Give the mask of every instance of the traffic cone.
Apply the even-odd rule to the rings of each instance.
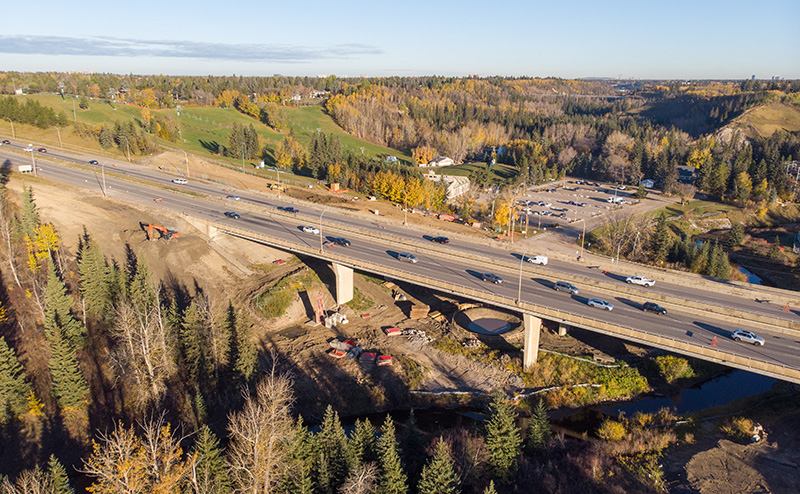
[[[713,346],[718,346],[716,345],[717,343],[717,336],[714,336],[714,338],[711,343],[710,345]]]

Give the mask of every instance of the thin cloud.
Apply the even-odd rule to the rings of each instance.
[[[254,43],[234,44],[163,40],[146,40],[106,37],[79,37],[33,36],[20,35],[0,36],[0,53],[35,55],[65,55],[131,57],[165,57],[262,62],[268,61],[291,62],[303,62],[327,59],[344,59],[362,55],[373,55],[383,53],[378,48],[362,44],[342,44],[323,48],[283,45],[253,44]]]

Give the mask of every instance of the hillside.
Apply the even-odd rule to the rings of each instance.
[[[726,128],[735,129],[743,129],[746,135],[751,138],[757,135],[765,137],[772,135],[774,132],[782,130],[789,132],[796,132],[800,131],[800,107],[789,105],[782,103],[771,103],[756,107],[746,111],[741,115],[732,121]]]
[[[252,125],[256,129],[267,152],[272,155],[277,143],[283,139],[283,134],[254,119],[244,115],[232,108],[217,108],[182,105],[179,119],[177,109],[147,110],[131,105],[117,104],[96,100],[89,100],[89,109],[79,109],[77,99],[51,94],[37,94],[26,96],[18,96],[21,102],[26,98],[34,99],[67,115],[71,120],[92,125],[112,124],[132,119],[141,122],[146,112],[153,116],[161,115],[174,122],[179,127],[183,142],[178,139],[174,142],[162,139],[156,139],[161,145],[201,156],[215,155],[219,144],[225,145],[234,123],[242,125]],[[361,140],[342,130],[318,105],[302,107],[285,107],[287,126],[302,145],[308,146],[313,133],[317,132],[338,137],[344,150],[371,156],[393,155],[411,162],[410,154]],[[56,129],[42,130],[17,124],[16,133],[24,138],[58,144],[58,135]],[[62,132],[61,137],[66,144],[100,151],[98,143],[81,139],[69,132]],[[216,157],[220,160],[240,164],[239,160]]]

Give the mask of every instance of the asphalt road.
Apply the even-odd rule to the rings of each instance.
[[[652,288],[641,288],[641,298],[624,295],[611,298],[584,289],[576,296],[554,291],[552,285],[562,272],[590,278],[602,279],[608,276],[580,265],[551,261],[543,276],[532,276],[530,272],[506,268],[493,263],[493,259],[519,260],[521,255],[484,245],[453,239],[445,247],[455,252],[463,251],[487,257],[486,262],[480,263],[455,256],[442,256],[426,248],[425,236],[436,232],[422,233],[411,228],[387,225],[380,233],[394,235],[408,244],[400,244],[371,236],[370,231],[378,228],[364,218],[338,213],[332,208],[315,208],[290,202],[287,198],[263,196],[245,191],[231,191],[220,186],[191,179],[187,185],[175,185],[171,181],[175,176],[124,162],[105,160],[105,193],[111,198],[137,202],[173,213],[185,213],[314,248],[319,248],[319,236],[302,232],[304,225],[320,227],[326,249],[333,237],[342,236],[353,242],[350,247],[332,246],[338,254],[387,266],[450,283],[515,299],[520,291],[522,300],[563,311],[698,345],[708,345],[716,335],[717,348],[734,354],[800,369],[800,338],[760,331],[766,342],[765,346],[757,347],[732,341],[729,335],[737,326],[707,318],[700,318],[674,310],[666,315],[643,313],[640,308],[650,292],[662,292],[715,304],[737,304],[740,308],[790,319],[796,315],[740,298],[658,283]],[[37,176],[83,188],[99,196],[103,191],[103,174],[100,166],[88,165],[89,159],[49,150],[47,154],[37,153]],[[29,155],[10,152],[5,147],[0,148],[0,163],[5,167],[31,163]],[[588,298],[604,298],[615,306],[611,312],[587,306]],[[412,252],[419,260],[418,264],[404,263],[396,258],[400,251]],[[504,282],[497,285],[481,280],[483,272],[492,272],[502,277]],[[292,205],[301,211],[296,214],[283,213],[278,208]],[[242,215],[238,220],[225,217],[223,213],[232,209]],[[74,167],[55,162],[52,158],[82,165]],[[230,194],[238,195],[240,200],[226,199]],[[323,212],[325,223],[318,220]]]

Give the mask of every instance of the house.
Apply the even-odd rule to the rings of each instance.
[[[645,179],[641,181],[641,185],[645,187],[644,188],[648,189],[652,189],[653,188],[655,184],[654,180],[650,179]]]
[[[454,160],[448,157],[438,156],[431,161],[428,165],[429,166],[437,167],[442,166],[450,166],[454,165]]]
[[[434,171],[430,170],[425,176],[426,179],[438,183],[442,183],[446,186],[447,199],[451,200],[464,194],[469,190],[470,182],[467,177],[446,175],[437,175]]]

